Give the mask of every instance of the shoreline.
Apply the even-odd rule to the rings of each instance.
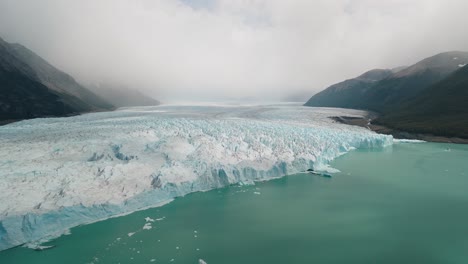
[[[468,144],[468,139],[453,137],[436,136],[436,135],[417,133],[411,133],[404,131],[399,130],[380,125],[372,124],[372,122],[378,115],[374,113],[369,113],[367,116],[363,117],[337,116],[330,117],[330,119],[343,124],[363,127],[373,131],[380,134],[391,135],[397,139],[408,139],[421,140],[429,142],[442,143]]]
[[[10,124],[19,122],[27,120],[31,120],[43,118],[64,118],[78,116],[91,113],[109,112],[113,112],[117,110],[119,108],[114,108],[116,109],[108,110],[101,110],[91,111],[85,112],[73,113],[66,115],[57,116],[53,115],[49,116],[41,116],[29,118],[15,119],[0,120],[0,126],[4,126]]]

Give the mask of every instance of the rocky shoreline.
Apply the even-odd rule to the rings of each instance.
[[[372,124],[372,122],[378,115],[374,113],[369,113],[368,116],[362,117],[339,116],[331,117],[330,118],[337,122],[345,124],[363,127],[373,131],[377,133],[391,135],[397,139],[413,139],[426,141],[430,142],[445,143],[468,144],[468,139],[453,137],[446,137],[427,134],[411,133],[395,129],[390,128],[382,125]]]

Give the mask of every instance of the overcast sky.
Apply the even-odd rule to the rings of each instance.
[[[371,68],[389,68],[411,64],[425,57],[448,50],[468,50],[468,31],[466,27],[467,0],[218,0],[0,0],[0,36],[10,42],[18,42],[28,47],[61,69],[71,74],[83,83],[113,82],[139,89],[164,100],[179,99],[209,100],[216,98],[241,98],[257,96],[278,98],[299,93],[312,95],[331,84],[357,75]]]

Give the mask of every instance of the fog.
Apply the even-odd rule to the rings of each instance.
[[[468,34],[465,22],[468,0],[280,0],[4,0],[0,0],[0,36],[10,42],[18,42],[31,49],[59,68],[69,73],[84,84],[115,83],[140,90],[156,98],[168,101],[179,100],[213,100],[259,98],[266,100],[276,100],[296,95],[304,96],[303,100],[333,83],[353,77],[373,68],[391,68],[414,63],[423,58],[448,50],[468,50]]]

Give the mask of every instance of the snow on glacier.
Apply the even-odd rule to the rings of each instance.
[[[353,110],[317,108],[284,105],[258,106],[169,106],[129,108],[113,112],[88,114],[74,117],[36,119],[14,123],[0,128],[0,250],[25,243],[59,235],[71,227],[162,204],[191,192],[208,190],[236,183],[246,183],[274,178],[311,169],[330,169],[327,164],[336,157],[353,149],[379,147],[392,144],[392,137],[377,134],[362,128],[338,124],[327,117],[334,116],[363,116],[365,112]]]

